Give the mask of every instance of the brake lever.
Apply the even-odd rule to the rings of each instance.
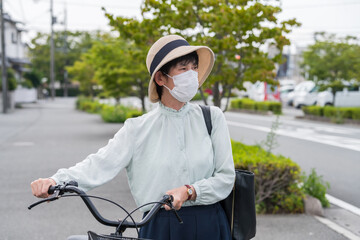
[[[183,224],[183,222],[181,218],[178,214],[172,203],[173,199],[173,196],[171,196],[171,201],[168,202],[168,204],[171,209],[174,213],[180,224]]]
[[[45,202],[48,202],[56,200],[60,198],[58,195],[60,194],[58,193],[57,192],[56,196],[53,195],[55,195],[55,191],[54,194],[49,197],[34,203],[29,206],[28,209],[30,210],[34,207]]]

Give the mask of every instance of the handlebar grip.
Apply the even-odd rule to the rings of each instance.
[[[48,190],[48,194],[51,194],[49,195],[53,194],[56,189],[56,187],[54,186],[50,186]]]

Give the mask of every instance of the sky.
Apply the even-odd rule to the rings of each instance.
[[[303,26],[294,29],[292,33],[288,35],[293,45],[303,47],[313,43],[313,33],[317,31],[323,31],[337,34],[337,36],[343,36],[350,35],[360,37],[360,0],[279,0],[283,11],[277,16],[281,20],[296,18]],[[140,6],[143,0],[53,0],[54,4],[54,14],[57,18],[57,22],[54,26],[54,30],[63,30],[65,27],[64,20],[66,7],[67,13],[67,30],[97,30],[110,31],[107,20],[101,8],[103,5],[107,11],[117,16],[135,17],[140,18]],[[10,14],[13,19],[25,23],[21,27],[27,30],[23,35],[23,42],[29,42],[36,34],[37,31],[50,33],[50,0],[3,0],[4,11]]]

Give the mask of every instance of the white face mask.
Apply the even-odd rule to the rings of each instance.
[[[195,95],[197,92],[199,86],[198,79],[198,72],[191,70],[190,70],[183,73],[176,75],[172,77],[166,74],[169,77],[173,79],[174,85],[174,87],[171,91],[167,86],[163,85],[163,86],[168,89],[171,95],[176,99],[181,102],[187,102],[191,100]]]

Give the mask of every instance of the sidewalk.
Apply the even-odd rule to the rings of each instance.
[[[84,233],[90,229],[103,233],[108,233],[113,230],[99,225],[79,200],[75,201],[72,199],[62,200],[27,211],[26,206],[36,200],[31,195],[29,183],[36,178],[50,176],[57,168],[70,166],[105,144],[122,125],[103,123],[99,116],[80,112],[74,110],[74,99],[69,98],[45,101],[34,104],[24,104],[22,109],[17,109],[13,112],[6,115],[0,113],[0,158],[2,166],[0,172],[0,180],[7,183],[5,190],[0,192],[0,211],[3,216],[0,220],[0,229],[3,239],[60,239],[71,234]],[[257,215],[257,240],[301,240],[306,239],[329,240],[350,239],[332,229],[315,217],[303,214],[296,215]],[[109,198],[118,202],[128,209],[133,209],[135,205],[128,188],[126,181],[126,175],[123,170],[117,178],[101,187],[90,192],[93,194]],[[334,206],[325,212],[326,219],[333,221],[335,215],[345,217],[339,209]],[[106,204],[100,203],[100,207],[106,217],[113,216],[115,211]],[[359,225],[353,227],[354,234],[360,235],[357,229]],[[351,222],[356,222],[360,217],[356,216]],[[48,229],[40,233],[39,229]],[[138,214],[134,217],[139,218],[141,214]],[[59,216],[59,207],[62,212]],[[129,234],[135,236],[134,232]],[[333,213],[338,211],[337,215]]]

